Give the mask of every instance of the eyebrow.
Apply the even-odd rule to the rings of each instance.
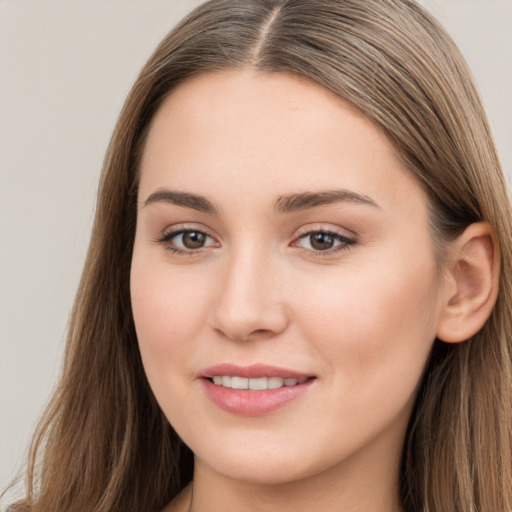
[[[378,204],[369,197],[346,189],[314,192],[307,192],[285,195],[278,198],[274,205],[274,209],[279,213],[288,213],[295,212],[330,204],[342,202],[363,205],[367,205],[379,208]],[[164,189],[159,189],[148,196],[143,205],[144,207],[155,203],[162,202],[169,203],[196,210],[203,213],[218,215],[220,210],[209,200],[203,196],[185,192],[175,191]]]
[[[369,197],[346,189],[332,190],[316,192],[307,192],[282,196],[275,202],[275,209],[280,213],[286,213],[299,211],[321,206],[341,202],[346,202],[361,205],[368,205],[374,207],[380,208],[376,202]]]
[[[175,191],[164,189],[159,189],[148,196],[144,203],[144,207],[155,203],[162,202],[169,203],[199,211],[204,213],[218,215],[219,211],[214,205],[214,204],[203,196],[185,192]]]

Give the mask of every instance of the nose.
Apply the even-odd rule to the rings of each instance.
[[[215,303],[211,311],[211,325],[215,331],[233,341],[246,341],[254,339],[269,338],[281,333],[287,328],[289,321],[289,313],[285,298],[286,283],[283,274],[279,268],[279,264],[271,255],[252,252],[245,250],[235,254],[224,263],[223,272],[219,272],[218,285],[218,292],[215,296]]]

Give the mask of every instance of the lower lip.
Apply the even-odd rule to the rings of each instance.
[[[201,379],[207,395],[218,407],[228,412],[244,416],[258,416],[266,414],[276,410],[284,406],[304,394],[312,383],[314,379],[310,379],[301,384],[293,386],[284,386],[280,388],[254,391],[248,390],[237,390],[219,385],[215,384],[207,379]]]

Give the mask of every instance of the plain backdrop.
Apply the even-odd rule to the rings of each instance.
[[[159,41],[184,14],[200,0],[90,0],[78,3],[67,0],[0,0],[0,489],[4,488],[21,467],[31,433],[58,377],[68,319],[85,254],[93,215],[97,183],[104,153],[122,103],[139,69]],[[481,90],[505,170],[512,183],[512,0],[423,0],[424,4],[441,20],[465,54]]]

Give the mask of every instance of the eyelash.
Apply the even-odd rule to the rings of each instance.
[[[317,257],[322,257],[329,256],[342,251],[349,250],[352,246],[356,244],[355,240],[332,230],[319,228],[302,232],[290,245],[295,247],[298,241],[306,239],[312,235],[317,234],[327,235],[333,238],[339,244],[326,250],[319,250],[302,248],[304,253]],[[189,227],[183,227],[165,233],[154,241],[164,245],[166,250],[174,254],[191,257],[200,255],[206,247],[202,247],[195,249],[184,249],[171,245],[174,238],[187,233],[195,233],[204,236],[213,240],[213,237],[206,232],[200,229]]]
[[[306,239],[314,234],[320,234],[332,237],[339,244],[326,250],[303,249],[304,252],[315,257],[322,257],[331,256],[339,252],[349,250],[352,246],[356,244],[356,240],[348,237],[338,232],[332,230],[320,228],[306,231],[300,234],[296,241]],[[291,244],[294,245],[295,241]]]
[[[165,249],[170,252],[174,254],[192,257],[200,255],[203,251],[204,247],[196,249],[183,249],[170,244],[172,244],[172,239],[180,235],[188,233],[196,233],[204,236],[213,240],[213,237],[203,230],[195,228],[189,227],[183,227],[163,233],[163,235],[154,241],[163,245],[164,245]]]

